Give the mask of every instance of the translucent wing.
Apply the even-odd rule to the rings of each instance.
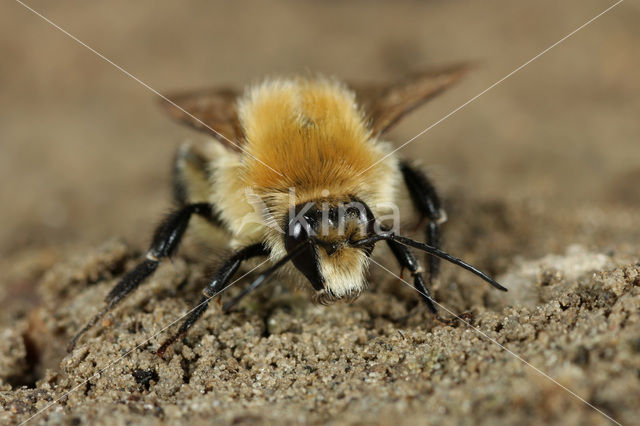
[[[241,146],[244,142],[243,132],[238,119],[237,108],[238,91],[230,89],[212,89],[184,93],[167,96],[172,102],[162,101],[162,105],[173,118],[196,129],[210,134],[232,150],[241,151]]]
[[[360,84],[348,85],[355,91],[357,100],[367,116],[374,135],[380,135],[389,131],[406,114],[440,93],[460,79],[470,68],[467,64],[462,64],[443,68],[426,70],[412,75],[402,80],[393,83],[364,85]]]
[[[406,114],[443,91],[462,77],[468,69],[468,65],[458,65],[445,68],[432,69],[417,73],[397,82],[382,84],[350,84],[349,87],[355,91],[357,100],[365,112],[375,135],[384,134],[389,130]],[[237,102],[240,92],[232,89],[209,89],[167,96],[172,102],[163,100],[162,104],[172,117],[196,129],[210,134],[232,150],[241,151],[241,146],[244,142],[244,136],[238,117]]]

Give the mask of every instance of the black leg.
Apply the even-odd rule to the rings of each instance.
[[[439,314],[437,306],[429,291],[422,274],[419,263],[409,248],[402,244],[391,240],[387,240],[388,245],[402,268],[409,270],[414,280],[414,288],[419,292],[422,299],[437,320],[446,324],[454,324],[456,320],[449,320],[442,318]]]
[[[210,204],[205,203],[189,204],[169,214],[156,229],[149,249],[144,260],[134,269],[125,275],[109,293],[106,298],[106,306],[79,331],[69,344],[68,351],[72,350],[79,338],[94,325],[119,302],[134,290],[149,276],[156,270],[161,259],[170,256],[177,250],[192,215],[196,214],[212,221],[217,220]]]
[[[439,248],[441,247],[441,235],[439,223],[432,220],[430,220],[427,226],[426,235],[426,239],[428,244],[434,247]],[[435,256],[428,255],[429,275],[431,281],[435,280],[439,275],[440,269],[441,259]]]
[[[158,350],[157,354],[162,357],[169,346],[178,339],[185,335],[191,326],[200,318],[207,308],[210,300],[225,289],[232,276],[236,273],[242,262],[251,258],[261,256],[268,256],[269,250],[262,244],[254,244],[243,249],[231,256],[215,274],[209,282],[203,292],[204,294],[194,310],[191,311],[181,325],[178,332],[164,342]]]
[[[443,209],[435,188],[426,176],[419,170],[402,161],[400,165],[400,169],[414,206],[422,216],[430,220],[426,230],[426,238],[429,245],[440,249],[441,240],[440,231],[440,224],[446,220],[446,216]],[[439,273],[440,265],[440,259],[434,256],[428,255],[428,260],[430,281],[436,279]]]

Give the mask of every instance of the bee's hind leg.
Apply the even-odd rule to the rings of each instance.
[[[441,238],[440,225],[446,221],[446,214],[443,209],[440,199],[434,186],[423,172],[405,162],[401,162],[400,169],[413,204],[422,217],[428,219],[428,224],[426,230],[426,239],[428,244],[439,249],[441,245]],[[428,255],[428,263],[429,281],[431,282],[437,278],[439,274],[441,260],[437,257]]]
[[[218,270],[209,282],[203,292],[203,296],[197,305],[188,314],[177,332],[163,343],[156,353],[162,358],[166,350],[172,343],[186,334],[189,329],[202,315],[206,310],[211,299],[226,289],[230,280],[237,271],[242,262],[251,258],[261,256],[268,256],[269,250],[262,244],[256,244],[247,247],[239,251],[230,257]]]
[[[68,347],[68,351],[72,350],[79,338],[94,325],[119,302],[134,290],[149,276],[155,271],[161,259],[171,256],[177,250],[192,215],[196,214],[214,222],[219,221],[211,205],[207,203],[195,203],[186,205],[170,213],[157,227],[145,259],[137,265],[135,269],[126,274],[108,294],[105,301],[106,305],[100,312],[85,325],[71,341]]]

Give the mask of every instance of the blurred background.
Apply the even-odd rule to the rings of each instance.
[[[613,1],[591,0],[516,2],[506,0],[484,1],[288,1],[184,2],[127,1],[96,2],[31,0],[27,4],[161,93],[222,85],[241,86],[269,75],[318,72],[351,80],[387,80],[427,67],[472,60],[478,67],[460,84],[410,116],[389,137],[398,143],[406,141],[611,5]],[[142,248],[153,226],[170,204],[169,173],[173,152],[181,141],[204,137],[165,118],[154,94],[16,2],[6,1],[0,5],[3,24],[0,28],[0,201],[0,252],[5,255],[32,248],[86,246],[119,236]],[[639,76],[640,5],[626,1],[412,143],[401,152],[404,157],[421,160],[446,196],[453,193],[480,199],[525,201],[551,209],[614,208],[638,219],[640,207],[640,80]]]

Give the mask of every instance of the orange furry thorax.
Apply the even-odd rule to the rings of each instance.
[[[302,79],[269,81],[249,89],[239,103],[240,120],[245,133],[247,154],[243,176],[246,185],[269,192],[285,191],[293,187],[305,193],[307,199],[316,198],[324,189],[334,194],[358,191],[366,175],[375,172],[375,164],[384,155],[373,147],[371,133],[351,91],[334,81],[320,78],[313,80]]]

